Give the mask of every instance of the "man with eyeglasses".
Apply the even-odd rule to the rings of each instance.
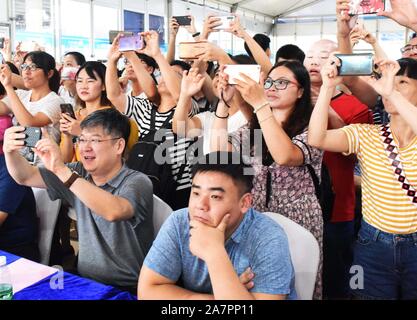
[[[34,150],[44,163],[45,168],[31,166],[17,151],[24,145],[23,127],[13,127],[7,130],[4,139],[4,151],[9,174],[20,184],[35,187],[47,188],[51,200],[64,199],[76,210],[79,238],[78,273],[83,276],[136,293],[137,279],[144,258],[152,243],[153,237],[153,194],[152,183],[146,175],[129,169],[124,165],[122,157],[130,131],[129,119],[114,109],[103,109],[90,114],[81,124],[81,134],[79,138],[80,162],[64,165],[58,146],[44,131],[44,138],[37,143]]]
[[[407,45],[402,48],[401,47],[402,58],[411,58],[417,60],[417,37],[415,33],[414,33],[413,37],[410,40],[407,44]]]
[[[328,169],[335,198],[330,217],[324,217],[323,250],[323,297],[330,299],[338,299],[347,298],[349,294],[349,270],[353,258],[353,254],[351,245],[354,238],[355,199],[354,169],[355,159],[351,157],[346,157],[339,153],[324,152],[323,163]],[[372,116],[367,106],[362,103],[355,97],[336,89],[329,107],[329,127],[333,129],[340,128],[346,125],[356,123],[372,123]],[[337,44],[329,40],[321,40],[314,43],[307,52],[304,63],[310,75],[312,91],[312,97],[317,96],[322,85],[321,70],[331,53],[337,50]]]

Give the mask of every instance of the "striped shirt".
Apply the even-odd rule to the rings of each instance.
[[[396,234],[407,234],[417,232],[417,207],[406,194],[401,185],[395,177],[393,168],[389,161],[380,136],[380,126],[376,125],[362,124],[353,124],[342,128],[348,138],[349,150],[346,155],[356,153],[362,169],[362,208],[363,216],[366,222],[383,231]],[[407,177],[412,186],[417,187],[417,135],[409,145],[403,148],[398,148],[406,177]],[[395,142],[398,147],[398,141],[393,133]]]
[[[153,129],[159,130],[169,118],[168,125],[165,125],[166,131],[164,136],[165,140],[164,144],[167,148],[169,156],[168,160],[171,165],[172,173],[174,178],[177,183],[177,191],[191,187],[191,171],[190,164],[193,158],[189,156],[189,148],[193,143],[195,139],[183,138],[178,138],[172,131],[172,118],[175,111],[175,107],[168,111],[161,113],[156,110],[155,115],[155,127],[151,129],[151,119],[152,109],[157,107],[153,105],[151,101],[147,99],[139,98],[126,95],[127,96],[125,113],[127,117],[134,119],[138,126],[139,130],[140,138],[144,137]],[[181,167],[185,164],[183,172],[181,173]]]

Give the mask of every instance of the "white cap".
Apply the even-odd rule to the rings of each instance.
[[[0,256],[0,267],[6,265],[7,261],[7,260],[6,256]]]

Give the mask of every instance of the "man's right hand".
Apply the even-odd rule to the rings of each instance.
[[[253,288],[254,287],[254,283],[253,280],[255,276],[250,267],[248,267],[239,277],[240,282],[249,290]]]
[[[3,145],[3,152],[6,153],[11,153],[17,151],[21,149],[25,146],[25,142],[24,139],[26,138],[26,134],[22,133],[25,129],[25,127],[19,126],[14,126],[9,128],[5,131]]]
[[[63,159],[60,149],[56,142],[51,139],[46,129],[42,127],[42,135],[43,139],[39,140],[36,145],[34,149],[35,154],[40,158],[46,169],[50,170],[61,178],[62,177],[58,174],[66,169],[69,170],[65,165]],[[64,180],[69,177],[64,177],[63,181]]]

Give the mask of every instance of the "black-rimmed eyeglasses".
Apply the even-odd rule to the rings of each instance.
[[[24,71],[28,70],[35,71],[40,68],[35,64],[33,62],[32,64],[28,64],[24,63],[25,64],[20,65],[20,69],[23,71]]]
[[[298,87],[299,87],[298,83],[285,79],[278,79],[274,80],[270,78],[267,78],[264,83],[264,89],[269,89],[274,85],[277,90],[286,90],[289,84],[293,84]]]
[[[108,139],[104,139],[94,138],[88,139],[81,137],[79,138],[76,139],[76,140],[79,145],[85,145],[90,142],[92,144],[90,145],[96,146],[100,144],[101,142],[115,140],[122,138],[120,137],[112,138]]]
[[[417,50],[417,45],[406,45],[406,46],[400,49],[401,53],[403,54],[407,52],[409,52],[413,50]]]

